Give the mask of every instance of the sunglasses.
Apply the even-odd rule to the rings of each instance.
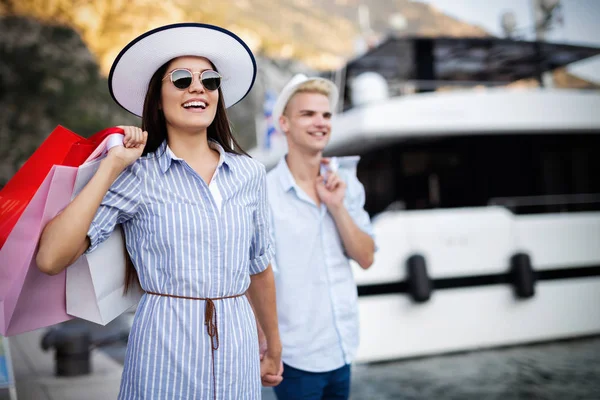
[[[222,78],[218,72],[211,70],[207,70],[200,72],[192,72],[190,69],[178,68],[170,72],[162,79],[163,81],[169,76],[173,85],[178,89],[183,90],[189,88],[192,84],[194,75],[199,74],[201,84],[206,90],[211,91],[217,90],[220,86]]]

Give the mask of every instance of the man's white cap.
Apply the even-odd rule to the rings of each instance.
[[[329,101],[332,113],[333,113],[336,107],[338,99],[338,89],[334,82],[320,77],[308,77],[303,74],[297,74],[288,82],[279,95],[273,108],[272,115],[274,126],[279,132],[283,133],[279,123],[280,116],[282,115],[290,99],[296,92],[299,86],[310,81],[323,81],[329,88]]]

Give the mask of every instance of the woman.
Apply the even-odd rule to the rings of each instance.
[[[280,378],[281,347],[277,325],[273,276],[269,262],[273,254],[269,237],[264,166],[236,151],[237,144],[231,133],[225,109],[241,100],[251,89],[256,73],[256,65],[251,52],[236,35],[220,28],[202,24],[175,24],[156,29],[137,38],[122,50],[111,68],[109,87],[115,101],[130,112],[142,117],[142,128],[125,127],[124,146],[111,149],[91,181],[66,209],[46,226],[41,238],[37,258],[38,268],[49,274],[59,273],[85,252],[91,252],[110,235],[116,224],[123,224],[127,247],[145,293],[139,304],[130,334],[119,399],[259,399],[261,376],[264,384],[276,384]],[[256,322],[246,292],[251,299],[269,345],[260,360]]]

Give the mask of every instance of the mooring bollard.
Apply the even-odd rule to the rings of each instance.
[[[53,328],[46,333],[42,339],[41,345],[43,350],[47,351],[51,348],[55,348],[55,372],[56,376],[70,377],[90,374],[91,370],[90,356],[91,346],[91,335],[89,331],[85,329],[69,327]]]
[[[102,346],[109,345],[119,342],[123,343],[127,343],[129,331],[125,330],[110,334],[93,337],[89,328],[76,323],[56,326],[52,328],[43,336],[41,343],[41,348],[45,351],[55,348],[55,375],[61,377],[69,377],[87,375],[92,372],[91,361],[91,351]]]

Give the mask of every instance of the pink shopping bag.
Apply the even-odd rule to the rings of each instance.
[[[59,166],[55,165],[51,169],[20,217],[0,250],[0,335],[10,336],[63,322],[72,318],[66,312],[66,271],[53,276],[47,275],[39,271],[35,262],[38,242],[43,228],[48,222],[70,203],[79,167]],[[90,156],[90,160],[102,154],[98,149]],[[107,138],[97,148],[106,149]]]
[[[65,282],[65,272],[52,276],[40,272],[35,263],[37,244],[43,227],[69,203],[77,171],[76,167],[53,166],[48,174],[12,230],[0,252],[0,335],[10,336],[62,322],[72,318],[66,313]]]

